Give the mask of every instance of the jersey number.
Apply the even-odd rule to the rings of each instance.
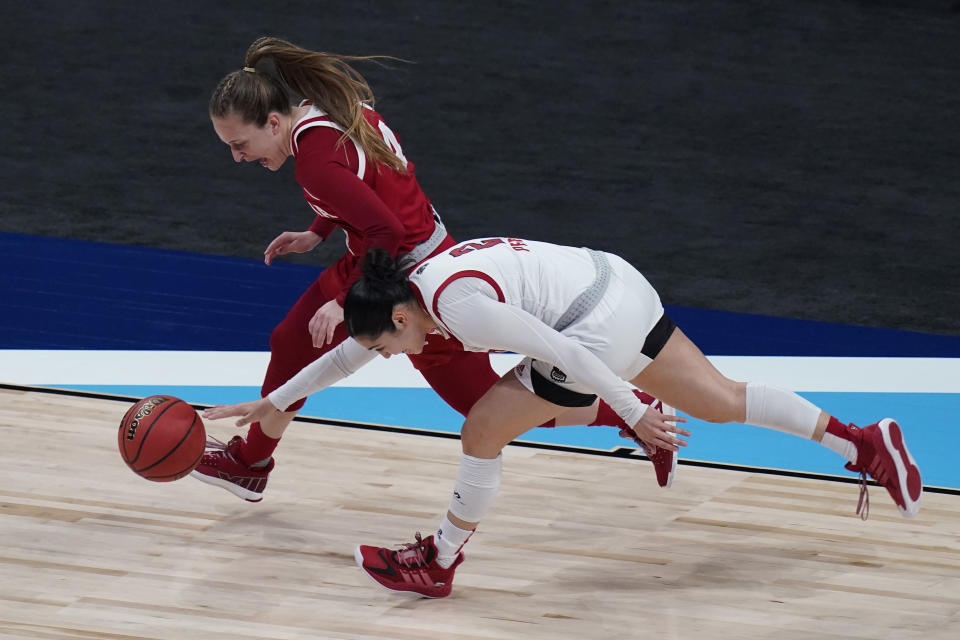
[[[405,168],[408,163],[403,153],[399,142],[396,136],[384,121],[380,120],[378,126],[383,139],[395,154],[402,162]]]
[[[475,250],[490,248],[504,242],[504,240],[500,238],[492,238],[477,242],[470,242],[452,249],[448,254],[454,257],[458,257]]]

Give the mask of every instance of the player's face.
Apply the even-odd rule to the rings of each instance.
[[[426,330],[417,323],[409,321],[405,316],[399,323],[395,313],[394,322],[397,329],[393,332],[385,332],[374,338],[363,336],[356,336],[354,340],[369,350],[376,351],[385,358],[389,359],[392,355],[403,354],[418,354],[422,352],[426,339]]]
[[[272,112],[263,128],[251,123],[245,123],[240,115],[234,111],[222,118],[212,117],[213,126],[219,138],[229,146],[235,161],[257,162],[271,171],[276,171],[281,167],[289,155],[287,148],[287,133],[280,115]]]

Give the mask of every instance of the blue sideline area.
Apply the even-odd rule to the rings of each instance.
[[[0,285],[0,349],[168,350],[189,351],[267,351],[270,330],[319,272],[312,267],[278,264],[266,268],[259,260],[222,257],[7,233],[0,235],[0,266],[4,275]],[[960,357],[960,338],[668,306],[669,313],[708,355],[817,356]],[[804,397],[832,413],[863,425],[888,415],[909,421],[910,446],[925,474],[925,485],[960,489],[960,474],[953,468],[951,452],[960,446],[960,433],[951,426],[960,407],[960,395],[947,393],[803,393]],[[687,459],[836,475],[844,473],[838,457],[819,446],[764,429],[732,425],[717,426],[691,421],[692,443],[680,456]],[[381,389],[337,387],[308,399],[303,415],[449,432],[458,432],[461,418],[428,389]],[[160,392],[178,396],[198,404],[229,403],[258,397],[258,387],[165,387],[88,385],[81,379],[67,388],[140,397]],[[553,430],[537,429],[524,436],[529,441],[605,449],[628,445],[612,429],[573,427]]]
[[[0,318],[0,349],[114,349],[267,351],[270,330],[318,274],[320,268],[276,263],[268,268],[261,260],[224,257],[6,233],[0,233],[0,269],[3,275],[0,293],[4,312]],[[709,355],[853,356],[960,357],[960,338],[956,337],[698,309],[667,305],[670,316]]]
[[[951,452],[960,448],[960,433],[947,428],[960,407],[959,394],[805,393],[800,394],[830,413],[864,425],[886,416],[909,417],[909,425],[923,425],[923,431],[908,430],[910,450],[924,471],[924,485],[960,489],[960,474],[953,465]],[[832,475],[851,475],[842,468],[842,459],[818,444],[774,431],[746,425],[715,425],[692,419],[686,425],[692,432],[688,447],[681,451],[680,458],[744,466]],[[315,395],[308,400],[301,414],[351,422],[362,422],[458,434],[462,418],[450,408],[430,389],[368,389],[335,387]],[[78,385],[68,388],[140,398],[160,392],[185,399],[194,404],[218,404],[240,402],[258,398],[258,387],[176,387]],[[536,428],[526,433],[518,440],[604,450],[633,446],[632,442],[619,437],[615,429],[580,426],[555,429]]]

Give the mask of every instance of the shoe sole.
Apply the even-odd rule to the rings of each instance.
[[[354,558],[358,567],[362,569],[364,574],[372,581],[382,589],[392,593],[409,593],[423,598],[436,599],[449,596],[449,593],[441,595],[427,595],[411,589],[395,589],[388,587],[377,580],[365,569],[363,562],[363,557],[360,549],[361,545],[356,545],[354,553]]]
[[[234,483],[220,478],[209,476],[194,470],[188,475],[210,485],[221,487],[236,496],[249,502],[258,502],[262,500],[262,493],[257,493],[238,486]]]
[[[886,418],[878,423],[878,428],[880,429],[887,454],[891,457],[896,469],[901,498],[904,502],[904,506],[897,505],[903,516],[909,518],[914,517],[919,509],[922,497],[922,480],[919,468],[906,446],[900,427],[893,419]]]
[[[671,487],[677,467],[678,459],[678,452],[671,451],[671,465],[666,484],[661,487],[667,489]],[[670,416],[676,416],[676,409],[660,401],[661,407],[660,412],[665,415]]]

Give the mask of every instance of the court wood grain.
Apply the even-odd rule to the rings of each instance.
[[[0,639],[18,639],[356,639],[445,640],[631,638],[934,639],[960,638],[960,497],[928,493],[917,519],[903,520],[883,491],[873,488],[869,522],[854,515],[858,488],[849,484],[682,466],[671,490],[660,490],[646,461],[512,447],[505,452],[503,486],[494,508],[468,546],[450,599],[428,600],[385,592],[353,564],[356,543],[390,545],[431,533],[445,508],[458,464],[459,441],[295,422],[282,443],[263,503],[251,504],[189,478],[166,484],[139,479],[123,463],[116,448],[116,430],[128,402],[28,391],[0,390]],[[208,432],[224,440],[237,432],[228,421],[207,424]]]

